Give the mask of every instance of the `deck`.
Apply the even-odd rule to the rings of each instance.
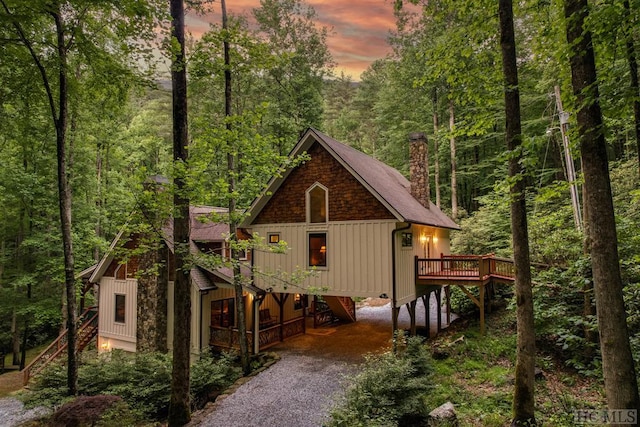
[[[509,259],[496,257],[492,254],[486,255],[443,255],[439,258],[427,259],[415,258],[415,276],[417,285],[466,285],[475,286],[492,282],[511,284],[515,279],[515,267],[513,261]]]
[[[515,280],[515,266],[513,260],[497,257],[491,253],[486,255],[443,255],[439,258],[433,259],[422,259],[415,256],[415,276],[416,288],[421,288],[421,294],[428,295],[435,288],[440,289],[444,288],[447,299],[447,310],[449,310],[449,286],[458,286],[474,303],[480,310],[480,324],[481,334],[485,333],[485,301],[489,301],[488,308],[491,309],[490,301],[494,283],[513,284]],[[468,290],[469,286],[477,286],[479,291],[477,296]]]

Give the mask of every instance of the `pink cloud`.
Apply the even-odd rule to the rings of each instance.
[[[395,30],[395,18],[393,12],[393,2],[389,0],[351,0],[347,1],[327,0],[308,0],[307,3],[315,9],[318,15],[317,25],[327,27],[331,32],[327,42],[328,46],[337,65],[337,73],[343,71],[357,81],[361,74],[373,61],[385,57],[391,50],[387,41],[390,30]],[[220,21],[220,12],[219,5],[216,1],[212,6],[212,13],[202,16],[189,15],[186,21],[188,29],[194,37],[198,38],[209,29],[209,24]],[[251,16],[251,9],[259,6],[259,0],[234,0],[227,5],[229,12]]]

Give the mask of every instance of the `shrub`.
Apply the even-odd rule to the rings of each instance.
[[[379,355],[371,355],[367,357],[364,368],[360,373],[350,378],[343,402],[332,410],[329,427],[356,426],[426,425],[428,411],[424,403],[424,396],[429,390],[430,356],[419,338],[410,338],[407,343],[407,347],[402,353],[396,354],[390,352]]]
[[[117,350],[107,353],[103,353],[81,365],[78,372],[78,394],[87,396],[102,395],[112,395],[121,397],[133,413],[144,419],[160,419],[166,416],[169,407],[172,363],[169,355],[158,353],[140,353],[132,354]],[[199,405],[206,403],[208,396],[227,387],[240,376],[240,369],[234,366],[232,358],[226,355],[218,359],[204,353],[201,358],[191,366],[191,380],[192,402]],[[66,395],[66,367],[55,364],[46,369],[35,381],[30,392],[23,396],[26,405],[58,406],[69,399]]]

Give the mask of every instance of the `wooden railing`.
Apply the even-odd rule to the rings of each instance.
[[[492,254],[486,255],[442,255],[441,258],[433,259],[421,259],[415,256],[415,272],[416,278],[425,279],[443,279],[486,280],[492,277],[497,277],[505,279],[511,279],[515,278],[515,268],[512,260],[496,257]]]
[[[38,374],[50,363],[62,356],[67,348],[67,328],[61,334],[22,371],[24,386],[28,383],[29,379]],[[82,351],[98,333],[98,312],[97,307],[88,307],[79,318],[80,326],[77,333],[77,352]]]
[[[352,321],[355,322],[356,320],[356,307],[355,303],[351,297],[340,297],[340,296],[336,298],[338,299],[345,310],[350,316]]]
[[[312,306],[314,321],[314,328],[333,322],[334,318],[333,311],[329,307],[324,301],[314,301],[313,308]]]
[[[280,342],[285,339],[304,333],[305,327],[304,322],[305,320],[302,316],[261,330],[259,332],[258,342],[260,351],[264,350]],[[213,346],[226,349],[239,349],[239,334],[237,328],[228,328],[216,326],[210,326],[210,345]],[[248,344],[250,348],[253,348],[253,331],[247,331]]]

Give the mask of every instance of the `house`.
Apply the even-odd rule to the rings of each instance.
[[[327,289],[321,294],[334,312],[354,311],[352,297],[387,297],[391,299],[393,323],[396,330],[398,310],[405,304],[414,319],[416,301],[435,291],[440,295],[441,284],[418,284],[417,259],[441,259],[450,253],[449,232],[460,228],[436,206],[429,201],[426,140],[423,134],[413,134],[410,143],[410,181],[393,168],[310,127],[290,153],[294,157],[307,152],[311,159],[271,180],[266,190],[252,204],[242,225],[252,234],[262,236],[270,243],[286,242],[290,250],[283,254],[260,251],[253,254],[254,271],[293,271],[298,268],[314,269],[318,274],[307,278],[296,287],[269,280],[269,275],[254,274],[254,285],[284,300],[288,294],[298,295],[302,289]]]
[[[355,297],[378,297],[391,299],[393,331],[397,330],[397,318],[400,308],[406,306],[411,318],[411,333],[415,333],[415,306],[420,299],[428,310],[428,300],[434,293],[440,306],[441,291],[457,285],[479,306],[481,328],[483,332],[486,288],[494,283],[512,283],[514,276],[513,262],[488,255],[450,255],[449,234],[460,227],[429,201],[426,139],[419,133],[410,135],[410,180],[391,167],[310,127],[303,135],[289,156],[309,155],[309,160],[272,178],[262,195],[254,200],[238,232],[239,239],[263,238],[267,246],[279,247],[286,241],[286,252],[253,249],[243,257],[243,293],[250,349],[256,353],[293,336],[305,333],[308,320],[312,317],[314,327],[337,318],[355,322]],[[175,273],[171,227],[165,226],[159,236],[120,232],[113,241],[110,249],[98,264],[80,273],[87,289],[98,283],[98,316],[88,309],[89,317],[80,329],[87,344],[97,332],[99,352],[117,348],[129,351],[151,350],[166,351],[172,347],[173,325],[173,282]],[[198,206],[190,208],[191,234],[191,251],[196,261],[191,271],[191,354],[195,357],[206,348],[234,348],[238,346],[235,294],[231,267],[198,262],[199,255],[213,253],[229,258],[228,225],[211,219],[214,215],[224,215],[227,209]],[[63,334],[25,370],[25,381],[64,348]],[[470,286],[478,286],[479,298],[466,289]],[[146,248],[143,242],[155,239],[156,244]],[[296,274],[299,269],[313,274]]]
[[[133,232],[126,235],[122,230],[114,239],[109,250],[93,270],[88,282],[98,284],[99,317],[98,324],[98,350],[105,351],[116,348],[128,351],[151,350],[165,351],[172,348],[173,326],[173,283],[175,275],[171,225],[162,228],[162,237],[155,249],[140,250],[143,236]],[[234,304],[226,302],[234,295],[231,267],[225,265],[213,267],[197,265],[191,269],[191,304],[192,308],[191,331],[191,353],[195,356],[209,346],[209,325],[217,323],[225,325],[233,318]],[[227,209],[193,205],[190,209],[191,233],[191,251],[194,256],[213,253],[229,258],[228,240],[229,226],[224,223],[211,221],[211,215],[226,215]],[[249,261],[250,253],[241,258]],[[243,272],[249,276],[249,270],[245,268]],[[248,285],[249,291],[255,291]]]

